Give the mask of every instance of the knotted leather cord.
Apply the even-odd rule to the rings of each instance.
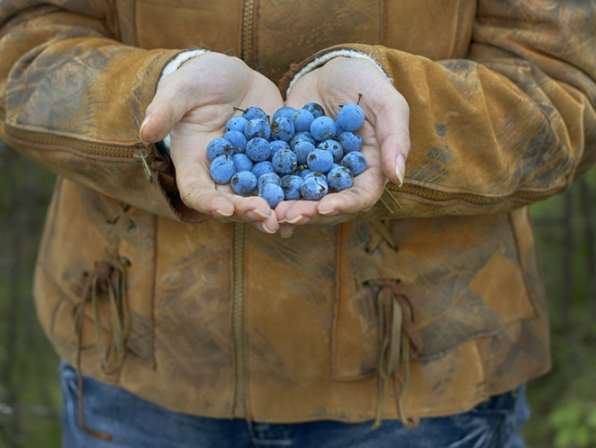
[[[125,347],[124,342],[130,330],[130,314],[126,298],[126,268],[129,264],[126,259],[101,259],[95,262],[94,270],[90,274],[86,274],[79,302],[73,310],[77,335],[77,350],[76,363],[78,390],[78,418],[80,427],[89,435],[108,441],[112,441],[112,435],[104,432],[99,432],[87,427],[84,421],[83,380],[81,364],[83,327],[85,306],[90,300],[93,312],[96,342],[102,369],[107,374],[113,373],[121,368],[125,354]],[[99,304],[102,292],[107,294],[110,310],[110,324],[111,344],[106,348],[102,336],[103,332]]]
[[[127,212],[130,208],[130,205],[119,201],[117,209],[117,216],[108,223],[112,224],[116,224],[119,220],[123,222],[127,230],[130,231],[136,227],[136,223],[131,219]]]
[[[394,240],[392,236],[389,222],[381,221],[368,221],[373,227],[376,232],[375,233],[367,245],[365,250],[369,253],[375,250],[383,240],[386,241],[387,244],[392,250],[397,251],[398,247]]]
[[[376,415],[373,429],[377,429],[380,425],[382,420],[382,409],[387,390],[388,380],[393,377],[394,395],[399,420],[406,428],[412,428],[418,425],[419,419],[415,417],[406,418],[403,412],[403,398],[405,390],[409,382],[410,372],[410,351],[413,349],[415,355],[422,347],[421,339],[413,323],[411,307],[403,294],[396,290],[396,281],[391,279],[383,279],[377,301],[380,329],[382,336],[379,364],[379,386]],[[404,379],[400,377],[398,371],[400,360],[404,364]]]
[[[398,247],[391,234],[391,229],[389,223],[382,220],[369,221],[373,226],[377,232],[371,239],[366,247],[366,252],[373,252],[384,239],[392,250],[397,251]],[[397,200],[385,185],[383,193],[380,199],[391,214],[395,213],[397,211],[401,210],[401,206]],[[394,209],[390,206],[392,201],[398,208]]]

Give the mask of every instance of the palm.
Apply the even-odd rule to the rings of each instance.
[[[306,222],[333,223],[349,220],[356,213],[367,211],[378,201],[382,194],[386,177],[395,180],[395,174],[387,174],[388,167],[383,168],[382,148],[394,145],[393,141],[398,133],[400,139],[407,137],[407,118],[405,122],[405,132],[403,132],[404,122],[403,117],[390,112],[384,117],[385,109],[394,109],[401,96],[395,90],[376,67],[367,61],[338,58],[299,79],[290,91],[287,104],[298,108],[309,102],[317,102],[323,106],[329,115],[336,117],[341,105],[356,102],[359,92],[363,94],[360,104],[365,111],[367,119],[359,132],[363,139],[362,153],[367,158],[367,170],[355,178],[351,188],[338,193],[331,193],[319,201],[289,201],[280,203],[275,210],[279,221],[294,221],[300,216],[307,218]],[[394,149],[386,150],[389,159]],[[392,167],[394,173],[394,161]]]
[[[147,112],[151,119],[142,131],[144,139],[151,142],[162,140],[169,132],[171,139],[171,157],[176,170],[176,179],[182,200],[188,207],[221,219],[252,222],[265,225],[267,231],[275,231],[278,227],[276,218],[265,200],[258,197],[245,198],[233,194],[230,187],[214,183],[209,172],[209,161],[206,154],[206,148],[211,139],[222,136],[227,120],[235,114],[234,108],[261,107],[268,115],[284,105],[277,87],[263,76],[249,68],[240,60],[215,53],[207,53],[182,65],[178,70],[164,79],[160,84],[155,97]]]

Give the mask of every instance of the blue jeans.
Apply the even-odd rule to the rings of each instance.
[[[60,372],[63,395],[63,448],[252,448],[256,447],[345,448],[523,448],[524,444],[518,432],[521,424],[529,418],[529,411],[525,398],[525,387],[492,398],[466,413],[447,417],[422,419],[418,427],[409,431],[397,421],[385,420],[377,431],[371,429],[373,422],[351,424],[329,421],[289,424],[274,424],[236,420],[206,418],[172,412],[118,388],[84,377],[84,412],[86,425],[95,430],[111,433],[113,441],[109,443],[88,435],[79,428],[77,413],[78,390],[76,371],[65,363],[61,363]]]

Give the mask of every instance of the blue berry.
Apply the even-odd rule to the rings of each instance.
[[[310,169],[306,168],[304,169],[300,169],[302,170],[298,171],[298,175],[304,180],[312,171]]]
[[[303,165],[307,164],[307,159],[308,155],[316,149],[314,145],[310,142],[305,140],[297,143],[294,147],[294,152],[296,155],[297,165]]]
[[[245,128],[248,121],[247,119],[241,116],[237,116],[230,118],[227,122],[225,128],[226,132],[229,131],[235,130],[243,133]]]
[[[248,171],[241,171],[234,174],[231,179],[230,182],[231,187],[234,192],[235,193],[242,196],[248,196],[253,194],[257,185],[257,178],[252,172]]]
[[[294,134],[295,133],[294,124],[290,119],[284,117],[280,117],[273,120],[271,124],[271,136],[274,140],[278,140],[289,141]]]
[[[343,158],[344,152],[342,147],[340,143],[334,140],[325,140],[317,146],[317,148],[326,150],[326,151],[330,152],[333,158],[333,163],[338,163]]]
[[[223,137],[228,140],[234,149],[238,149],[242,152],[244,152],[246,148],[247,140],[243,132],[232,130],[225,133]]]
[[[226,139],[220,137],[214,139],[210,141],[207,147],[207,154],[208,158],[212,161],[219,156],[223,155],[232,150],[232,144]]]
[[[219,156],[215,158],[211,164],[210,169],[210,173],[212,178],[216,183],[221,184],[225,184],[229,182],[235,173],[235,168],[233,159],[229,154],[225,154]]]
[[[296,175],[288,175],[283,178],[281,182],[281,187],[284,192],[284,198],[287,200],[295,200],[300,199],[301,195],[300,191],[303,181],[301,177]]]
[[[342,146],[345,154],[355,151],[360,151],[363,145],[363,141],[361,136],[353,132],[349,131],[345,131],[339,136],[338,141]]]
[[[307,162],[308,168],[315,172],[326,173],[332,168],[333,162],[333,157],[331,153],[323,149],[316,149],[307,156]]]
[[[248,108],[244,111],[243,112],[242,116],[248,120],[256,119],[260,119],[265,121],[266,123],[268,119],[268,118],[267,114],[261,109],[253,106]]]
[[[271,155],[270,157],[272,158],[276,152],[282,149],[290,149],[290,145],[286,141],[280,140],[275,140],[270,142],[271,150]]]
[[[339,166],[332,169],[328,172],[327,177],[328,186],[332,189],[336,191],[341,191],[351,187],[353,183],[353,175],[351,171],[345,167]]]
[[[343,157],[341,164],[350,170],[354,176],[361,174],[366,168],[367,164],[365,156],[360,152],[351,152]]]
[[[274,168],[276,172],[283,175],[292,173],[296,170],[297,164],[297,158],[295,153],[291,150],[287,149],[282,149],[284,150],[277,151],[273,157],[272,162]]]
[[[322,179],[326,181],[327,178],[325,174],[319,172],[315,172],[311,171],[310,172],[303,176],[303,180],[305,180],[311,177],[317,177]]]
[[[302,108],[307,110],[313,114],[314,118],[317,118],[321,116],[325,116],[326,115],[324,110],[322,106],[316,102],[312,102],[307,104]]]
[[[269,173],[265,173],[258,178],[257,185],[259,191],[261,191],[263,188],[265,184],[272,183],[277,185],[281,185],[282,180],[278,174],[274,172],[267,172]]]
[[[293,113],[291,117],[292,122],[294,123],[294,127],[296,132],[305,131],[309,131],[312,123],[315,118],[312,113],[305,109],[300,109]]]
[[[328,186],[324,176],[312,176],[305,179],[300,189],[302,197],[308,200],[319,200],[323,197],[328,193]]]
[[[365,118],[365,114],[363,110],[359,105],[354,103],[350,103],[343,106],[339,111],[338,115],[336,119],[338,124],[346,131],[355,131],[359,129],[364,124]]]
[[[250,140],[256,138],[261,138],[267,140],[269,140],[271,136],[271,130],[269,125],[266,121],[256,118],[255,119],[249,120],[244,130],[244,133],[247,139]]]
[[[335,122],[336,125],[335,138],[338,138],[345,130],[337,123],[337,119]]]
[[[254,164],[254,165],[251,171],[255,174],[256,177],[259,178],[264,174],[269,172],[274,173],[275,171],[271,162],[269,161],[264,161]]]
[[[245,155],[247,154],[240,153],[238,154],[234,154],[233,157],[234,162],[236,171],[238,172],[243,171],[251,171],[254,165],[252,161]]]
[[[273,208],[280,202],[284,199],[284,193],[281,187],[273,183],[269,183],[264,185],[262,189],[259,191],[258,195],[266,200],[271,208]]]
[[[302,131],[300,132],[296,132],[289,142],[291,148],[294,149],[295,146],[298,142],[303,141],[309,141],[314,147],[315,141],[314,137],[309,133],[311,132]]]
[[[326,116],[322,116],[315,119],[312,123],[310,128],[310,132],[314,138],[318,141],[323,141],[335,137],[336,127],[334,120]]]
[[[275,120],[276,118],[283,117],[290,119],[292,114],[296,111],[296,109],[290,106],[284,106],[276,111],[273,116],[271,120]]]
[[[257,137],[250,140],[249,141],[246,146],[246,154],[251,160],[255,162],[259,162],[264,161],[268,159],[271,153],[271,147],[268,141],[263,138]]]

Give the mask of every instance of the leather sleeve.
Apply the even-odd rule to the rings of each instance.
[[[138,208],[177,219],[200,222],[205,216],[189,212],[183,217],[179,212],[184,208],[177,194],[170,161],[152,146],[139,141],[138,131],[146,109],[152,99],[163,68],[180,50],[143,50],[120,43],[116,16],[111,2],[107,0],[57,0],[52,3],[32,0],[0,0],[0,137],[23,154],[58,174]]]
[[[383,204],[378,204],[364,218],[376,219],[504,212],[548,197],[564,190],[576,179],[588,171],[596,161],[596,8],[593,2],[574,0],[560,2],[549,0],[480,0],[469,53],[466,59],[436,61],[381,46],[351,44],[327,49],[293,68],[282,82],[283,87],[313,59],[341,48],[348,48],[369,54],[380,63],[409,104],[411,113],[410,129],[411,151],[407,162],[404,185],[400,188],[392,184],[388,186],[402,207],[391,216]]]

